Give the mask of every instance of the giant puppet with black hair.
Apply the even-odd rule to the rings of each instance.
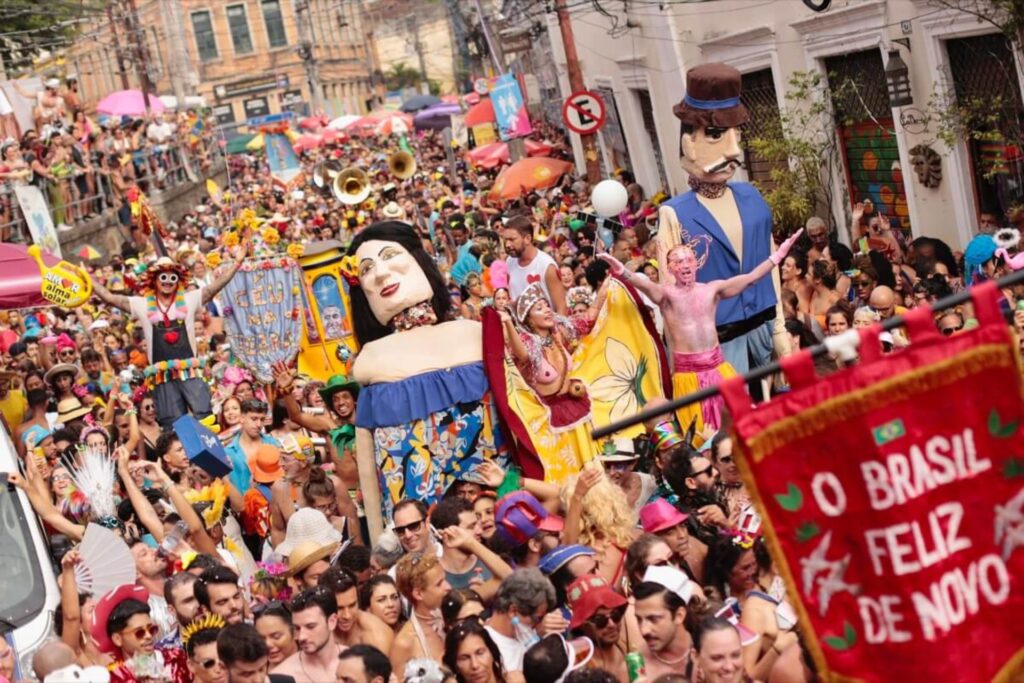
[[[352,325],[360,348],[351,370],[361,388],[356,413],[356,448],[360,482],[372,537],[382,532],[381,512],[388,518],[395,503],[406,497],[421,500],[428,505],[440,499],[451,483],[471,475],[487,459],[504,464],[506,452],[483,365],[482,329],[479,322],[452,319],[452,308],[444,278],[410,225],[391,220],[369,226],[355,237],[340,268],[350,286]]]

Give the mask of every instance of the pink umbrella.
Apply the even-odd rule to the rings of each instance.
[[[293,143],[293,148],[298,154],[318,147],[323,144],[324,140],[322,136],[309,133],[303,133]]]
[[[43,298],[41,293],[42,276],[34,259],[27,254],[26,246],[4,243],[0,245],[0,269],[5,274],[0,280],[0,310],[5,310],[49,306],[53,304]],[[60,260],[45,250],[42,254],[43,261],[50,266],[56,265]]]
[[[326,116],[313,116],[301,119],[298,123],[298,127],[301,129],[314,131],[327,126],[328,120]]]
[[[97,111],[102,114],[117,116],[143,116],[146,112],[142,92],[134,89],[113,92],[104,97],[97,105]],[[165,106],[161,100],[153,94],[148,94],[148,100],[151,113],[160,114],[165,110]]]
[[[342,132],[331,128],[325,128],[318,132],[324,143],[346,142],[349,138],[349,136]]]

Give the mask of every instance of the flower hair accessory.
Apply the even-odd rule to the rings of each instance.
[[[339,266],[339,272],[350,286],[359,286],[358,263],[358,258],[354,255],[348,255],[343,258]]]
[[[997,247],[1013,252],[1017,251],[1021,236],[1021,232],[1014,228],[1002,228],[994,233],[993,238],[995,240]]]
[[[735,531],[729,532],[733,544],[745,550],[748,550],[752,548],[755,540],[755,536],[741,531]]]
[[[187,624],[181,631],[181,639],[183,644],[187,646],[192,637],[197,633],[201,631],[215,629],[223,629],[226,625],[224,619],[218,615],[207,613]]]
[[[286,564],[279,562],[257,562],[257,569],[253,575],[253,580],[262,580],[276,578],[283,578],[287,576],[288,572],[288,568]]]

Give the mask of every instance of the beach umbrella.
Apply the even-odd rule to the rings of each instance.
[[[97,112],[113,116],[143,116],[146,112],[142,91],[134,89],[115,91],[107,95],[97,104]],[[165,110],[165,106],[159,97],[149,94],[148,99],[151,112],[158,114]]]
[[[343,130],[363,118],[358,115],[342,115],[330,121],[328,125],[328,129]]]
[[[414,127],[418,130],[430,129],[435,130],[443,130],[444,128],[451,127],[451,117],[462,113],[461,107],[457,104],[452,104],[440,103],[423,110],[416,114],[414,118]]]
[[[510,151],[507,143],[496,141],[476,148],[466,153],[466,157],[473,166],[486,169],[491,169],[503,164],[510,164]],[[528,157],[541,156],[547,156],[553,149],[552,145],[546,142],[527,139],[525,143],[526,152]]]
[[[99,250],[89,245],[85,245],[75,252],[78,257],[84,260],[92,260],[101,258],[102,254]]]
[[[573,163],[548,157],[531,157],[520,160],[504,169],[497,177],[489,193],[489,197],[493,199],[516,199],[530,191],[550,188],[557,184],[564,174],[572,171]]]
[[[488,123],[496,123],[495,113],[490,98],[481,99],[481,100],[470,108],[465,117],[465,125],[470,128]]]
[[[294,152],[301,153],[316,148],[322,145],[324,141],[322,136],[310,133],[303,133],[293,143]]]

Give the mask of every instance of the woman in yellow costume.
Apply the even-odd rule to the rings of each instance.
[[[654,397],[663,397],[669,385],[668,366],[652,322],[635,291],[621,280],[610,276],[597,295],[596,302],[583,313],[567,317],[556,315],[539,285],[530,285],[513,304],[517,320],[489,309],[484,311],[484,355],[491,386],[505,386],[507,391],[494,393],[503,422],[515,442],[515,458],[526,476],[560,484],[600,453],[603,446],[589,437],[594,427],[635,413]],[[640,425],[620,435],[634,436],[644,432]]]

